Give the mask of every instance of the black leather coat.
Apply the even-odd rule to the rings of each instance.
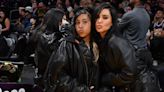
[[[133,84],[135,82],[137,70],[136,62],[135,53],[132,48],[127,42],[127,41],[115,35],[109,35],[100,41],[99,45],[100,51],[100,59],[99,63],[100,69],[101,75],[100,73],[101,82],[100,86],[105,86],[109,88],[113,86],[114,86],[121,89],[122,90],[127,90],[127,88],[130,88],[131,84]]]
[[[49,67],[48,71],[48,75],[47,79],[49,80],[47,82],[49,86],[53,88],[47,88],[49,90],[45,92],[89,92],[91,88],[92,90],[97,88],[97,82],[98,72],[97,63],[92,62],[94,57],[93,56],[90,49],[85,45],[83,41],[79,42],[81,43],[76,43],[75,39],[71,37],[67,37],[62,40],[60,45],[56,53],[52,55],[49,62],[51,62],[51,64],[47,67]]]
[[[48,61],[51,55],[54,50],[57,50],[59,44],[58,40],[61,39],[56,35],[55,31],[54,33],[50,33],[44,32],[46,33],[42,33],[39,38],[37,46],[35,51],[36,57],[36,61],[38,68],[38,74],[39,74],[43,75],[46,69],[46,67],[48,63]]]

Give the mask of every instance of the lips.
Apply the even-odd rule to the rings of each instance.
[[[78,30],[79,33],[80,31],[80,33],[84,31],[82,30]]]
[[[96,27],[97,29],[101,29],[103,27],[101,25],[97,25]]]

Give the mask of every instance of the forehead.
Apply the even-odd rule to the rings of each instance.
[[[158,10],[157,13],[162,13],[163,15],[163,11],[162,10]]]
[[[76,20],[80,20],[89,19],[89,18],[88,14],[80,14],[76,19]]]
[[[110,15],[110,13],[109,9],[103,9],[101,10],[99,15]]]

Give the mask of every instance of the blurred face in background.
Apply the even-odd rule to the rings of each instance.
[[[89,16],[87,15],[89,14],[81,14],[76,18],[75,23],[75,28],[78,35],[82,38],[90,37],[91,27],[91,20]]]
[[[5,13],[2,11],[0,11],[0,17],[3,19],[5,17]]]
[[[80,7],[85,7],[83,8],[92,7],[92,1],[90,0],[81,0],[80,3]]]
[[[35,9],[37,8],[37,2],[33,2],[32,4],[32,8]]]
[[[19,14],[24,17],[26,15],[25,10],[26,9],[19,9]]]
[[[159,10],[158,10],[155,16],[157,17],[155,18],[164,18],[164,14],[163,11]]]

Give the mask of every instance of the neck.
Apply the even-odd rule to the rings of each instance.
[[[86,45],[89,47],[90,47],[90,35],[89,35],[86,37],[82,39],[84,40]]]
[[[107,32],[104,32],[100,33],[101,38],[105,38],[105,36]]]
[[[162,22],[163,20],[163,18],[159,18],[159,20],[157,21]]]

